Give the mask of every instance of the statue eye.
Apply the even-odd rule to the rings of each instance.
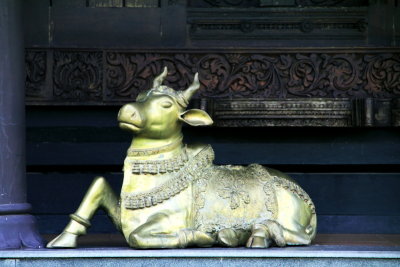
[[[161,106],[164,108],[170,108],[172,105],[173,104],[169,101],[165,101],[161,103]]]

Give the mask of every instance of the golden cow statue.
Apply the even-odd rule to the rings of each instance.
[[[129,147],[124,164],[124,178],[120,198],[116,195],[103,177],[96,177],[90,187],[77,211],[70,215],[71,220],[62,233],[48,244],[48,248],[76,247],[78,236],[86,233],[86,229],[91,225],[90,220],[97,209],[102,208],[106,211],[115,225],[124,235],[129,245],[135,248],[169,248],[206,247],[217,245],[232,247],[243,246],[254,248],[266,248],[274,244],[281,246],[310,244],[316,234],[316,215],[314,205],[307,193],[289,177],[281,172],[254,164],[246,167],[229,165],[223,166],[213,165],[214,154],[210,145],[186,145],[182,143],[181,127],[184,122],[193,126],[211,125],[213,121],[206,112],[196,109],[186,110],[189,101],[200,86],[197,73],[191,86],[184,91],[176,91],[161,84],[167,73],[166,67],[163,73],[155,78],[152,89],[138,95],[135,103],[126,104],[119,110],[118,119],[120,127],[132,131],[136,136]]]

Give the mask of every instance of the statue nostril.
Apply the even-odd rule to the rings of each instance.
[[[131,119],[134,119],[136,117],[136,113],[134,110],[131,115]]]

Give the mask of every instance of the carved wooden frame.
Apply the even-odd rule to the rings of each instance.
[[[186,88],[190,83],[195,72],[199,72],[201,88],[197,98],[214,116],[217,126],[382,126],[399,125],[399,103],[397,99],[400,95],[400,54],[397,49],[391,48],[374,49],[366,48],[351,49],[345,48],[326,49],[322,48],[252,49],[220,49],[206,50],[188,49],[174,50],[152,49],[145,50],[77,49],[58,49],[28,49],[26,55],[26,66],[27,72],[26,90],[27,105],[117,105],[134,100],[138,93],[149,88],[154,76],[159,74],[164,66],[168,66],[169,72],[165,84],[179,90]]]

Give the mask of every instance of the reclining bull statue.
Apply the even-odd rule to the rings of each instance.
[[[167,68],[155,79],[151,89],[138,95],[136,102],[124,105],[120,110],[118,115],[119,127],[132,131],[136,136],[129,147],[124,164],[124,177],[120,197],[116,195],[103,177],[96,177],[91,185],[77,211],[70,215],[71,220],[62,233],[48,244],[48,248],[76,247],[78,235],[85,234],[94,213],[100,208],[105,210],[115,225],[123,234],[128,244],[134,248],[168,248],[207,247],[215,245],[234,247],[243,245],[253,248],[266,248],[274,244],[278,246],[310,244],[316,234],[316,218],[315,207],[306,192],[290,178],[281,172],[255,164],[247,166],[213,166],[214,153],[210,145],[186,145],[182,143],[181,127],[184,122],[193,126],[211,125],[213,121],[206,112],[196,109],[186,110],[189,101],[200,86],[197,73],[189,89],[177,91],[161,84],[167,74]]]

